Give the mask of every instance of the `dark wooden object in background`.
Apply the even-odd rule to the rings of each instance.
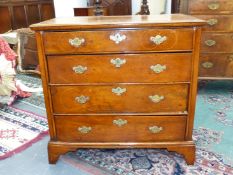
[[[89,16],[88,13],[88,9],[91,7],[77,7],[75,8],[74,9],[74,16]]]
[[[142,3],[140,12],[137,14],[142,15],[150,15],[149,7],[147,3],[148,3],[147,0],[143,0]]]
[[[102,5],[108,9],[108,13],[110,16],[119,15],[130,15],[132,14],[131,5],[131,0],[102,0]],[[96,0],[90,0],[90,6],[94,6],[94,1]]]
[[[17,29],[17,32],[19,40],[20,41],[17,46],[18,46],[17,50],[18,58],[18,63],[17,68],[19,72],[24,73],[38,73],[39,75],[39,71],[37,70],[38,66],[38,55],[36,41],[35,36],[35,32],[31,30],[29,29],[31,28],[20,28],[22,29]]]
[[[180,0],[172,0],[171,8],[171,12],[174,13],[179,13],[180,9]]]
[[[233,80],[233,18],[233,0],[175,0],[173,12],[177,12],[194,15],[198,18],[203,19],[207,21],[207,25],[203,29],[201,46],[201,50],[199,66],[199,79],[229,79]]]
[[[94,12],[95,8],[94,6],[89,6],[91,7],[86,7],[74,8],[74,16],[95,16],[95,13],[94,15],[95,11]],[[102,7],[104,17],[105,16],[109,15],[108,14],[108,11],[106,7]]]
[[[95,7],[94,10],[94,16],[102,16],[103,14],[103,9],[101,4],[102,2],[102,0],[95,0],[94,7]]]
[[[1,0],[0,3],[0,33],[3,33],[9,31],[9,30],[13,30],[21,28],[25,28],[29,26],[31,24],[46,20],[55,17],[54,7],[53,0]]]

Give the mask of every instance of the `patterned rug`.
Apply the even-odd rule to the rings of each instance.
[[[73,153],[69,153],[61,157],[64,162],[93,175],[161,175],[159,174],[168,175],[233,175],[233,106],[233,81],[204,81],[199,83],[199,87],[195,120],[195,128],[193,134],[193,138],[197,146],[196,157],[196,161],[194,166],[187,166],[187,165],[182,156],[174,152],[170,152],[160,149],[121,149],[117,150],[89,149],[81,149]]]
[[[168,175],[233,175],[233,118],[233,81],[203,81],[199,83],[199,87],[195,120],[195,128],[193,134],[193,138],[197,146],[196,157],[196,161],[194,166],[187,166],[187,165],[182,156],[174,152],[168,152],[162,149],[123,149],[113,150],[95,149],[81,149],[75,152],[69,153],[61,157],[62,161],[92,175],[155,175],[159,174]],[[42,134],[47,132],[47,123],[45,119],[37,115],[45,111],[44,106],[43,93],[34,93],[31,98],[19,100],[13,107],[1,109],[0,112],[5,115],[21,116],[26,119],[28,126],[40,126],[40,129],[35,129],[40,136],[35,136],[35,142]],[[17,77],[24,83],[29,83],[26,85],[33,87],[37,87],[41,86],[41,81],[37,78],[20,75]],[[15,132],[10,132],[6,134],[9,138]],[[27,106],[23,109],[31,112],[29,113],[18,109]],[[17,121],[14,123],[21,123],[22,119]],[[6,135],[0,133],[0,140],[2,135]],[[29,120],[32,124],[28,124]],[[32,113],[38,113],[36,115]]]
[[[9,106],[5,106],[0,108],[0,159],[3,159],[23,150],[28,147],[33,143],[37,141],[43,136],[48,133],[47,119],[44,117],[40,116],[18,109]]]
[[[4,106],[0,107],[0,159],[6,158],[23,150],[28,147],[33,143],[39,140],[42,136],[47,135],[48,131],[48,127],[47,120],[45,115],[38,115],[33,112],[41,113],[40,106],[44,110],[43,106],[44,104],[43,100],[40,100],[38,93],[33,93],[31,98],[18,99],[12,106]],[[41,86],[41,81],[37,78],[26,76],[20,75],[17,78],[21,80],[27,86],[32,88]],[[37,106],[38,110],[30,106]],[[43,105],[38,105],[39,102]]]
[[[197,147],[196,156],[196,161],[194,166],[188,166],[182,156],[174,152],[168,152],[167,150],[159,149],[121,149],[117,150],[89,149],[81,149],[74,153],[69,153],[63,156],[62,155],[62,160],[67,163],[75,167],[93,175],[157,175],[161,174],[166,175],[233,175],[233,166],[224,163],[223,157],[213,152],[208,151],[208,149]],[[206,135],[205,130],[201,129],[202,130],[195,130],[195,134],[199,134],[195,135],[195,139],[202,139],[198,136],[204,137],[202,134]],[[208,137],[212,137],[209,134]]]

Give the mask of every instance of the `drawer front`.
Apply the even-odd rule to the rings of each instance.
[[[95,113],[154,113],[158,112],[162,113],[171,112],[183,112],[187,110],[188,85],[183,84],[175,85],[149,85],[151,84],[143,85],[136,85],[114,84],[115,85],[91,86],[52,86],[51,90],[53,105],[53,109],[54,113],[59,114],[66,114]]]
[[[198,13],[207,14],[233,14],[233,1],[231,0],[197,0],[190,0],[189,7],[189,12],[192,14]]]
[[[233,77],[233,54],[220,54],[214,53],[216,54],[201,54],[200,56],[199,75],[201,77]]]
[[[59,141],[72,142],[147,142],[152,141],[183,141],[185,136],[186,116],[123,116],[56,116],[55,119],[57,138]]]
[[[224,32],[232,32],[233,30],[233,15],[195,15],[195,17],[206,20],[207,22],[207,24],[204,28],[203,26],[203,31],[207,31]]]
[[[233,51],[233,34],[229,33],[221,33],[223,34],[217,33],[203,33],[202,35],[201,48],[201,52],[211,52],[209,53],[218,52],[223,52],[232,53]]]
[[[45,51],[48,54],[80,53],[117,52],[123,52],[130,51],[128,52],[137,51],[164,51],[187,50],[192,50],[193,31],[190,27],[189,29],[158,29],[136,30],[118,30],[96,31],[88,31],[66,32],[47,32],[43,34]]]
[[[187,54],[127,54],[115,55],[87,55],[65,56],[48,56],[48,66],[50,83],[54,84],[59,83],[71,84],[76,83],[94,83],[103,82],[101,83],[110,82],[126,82],[130,83],[137,82],[167,82],[186,81],[190,81],[191,61],[191,56],[193,55],[187,53]],[[56,76],[61,75],[63,76]]]

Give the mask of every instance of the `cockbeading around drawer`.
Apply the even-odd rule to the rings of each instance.
[[[179,51],[191,51],[193,47],[193,28],[183,28],[181,29],[158,29],[128,30],[124,29],[120,30],[108,30],[86,31],[57,32],[45,32],[43,35],[44,41],[44,45],[46,54],[62,54],[89,53],[93,54],[94,53],[117,52],[128,52],[130,53],[142,51],[172,51],[170,52]]]
[[[233,32],[233,15],[195,15],[196,17],[207,21],[207,24],[204,28],[203,26],[203,31],[218,32]]]
[[[233,14],[233,1],[229,0],[222,0],[218,1],[214,0],[188,0],[190,1],[189,4],[190,4],[189,7],[190,14],[199,14],[197,13],[204,14]]]
[[[203,33],[202,37],[201,46],[201,52],[204,53],[217,53],[215,52],[222,53],[233,53],[233,34],[229,33]]]
[[[59,56],[47,56],[48,65],[49,79],[51,84],[67,84],[100,83],[112,83],[116,82],[123,83],[149,83],[158,82],[162,83],[167,82],[190,82],[191,78],[190,69],[191,71],[192,53],[171,53],[167,54],[163,53],[152,53],[150,54],[121,54],[99,55],[81,55]]]
[[[55,116],[55,121],[57,136],[58,141],[73,142],[138,142],[161,141],[183,141],[185,134],[186,120],[187,116],[110,116],[94,116]]]
[[[51,86],[51,91],[53,106],[53,110],[55,114],[68,114],[109,113],[173,113],[173,114],[182,112],[187,111],[188,92],[189,84],[113,84],[107,85],[91,85],[69,86]]]
[[[213,77],[217,76],[226,77],[226,78],[229,77],[229,78],[233,77],[233,54],[231,53],[203,53],[200,55],[200,59],[199,72],[202,78],[203,77]]]

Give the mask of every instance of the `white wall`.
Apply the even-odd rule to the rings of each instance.
[[[160,14],[160,13],[165,11],[166,13],[166,9],[167,10],[165,6],[166,6],[166,2],[169,1],[170,1],[171,4],[171,0],[148,0],[148,2],[150,13],[151,15],[156,14]],[[142,1],[143,0],[131,0],[132,2],[132,14],[135,14],[139,12],[141,7]],[[169,5],[169,2],[168,3]]]
[[[76,7],[86,7],[87,5],[87,1],[89,0],[54,0],[55,11],[56,17],[70,17],[74,16],[73,8]],[[164,6],[166,3],[166,13],[170,13],[171,9],[171,0],[148,0],[148,6],[149,4],[151,14],[159,14],[164,11]],[[131,0],[132,2],[132,14],[135,14],[140,11],[142,0]]]
[[[76,7],[86,7],[87,5],[87,0],[54,0],[55,12],[56,17],[70,17],[74,16],[74,12],[73,8]]]
[[[171,12],[171,6],[172,0],[167,0],[166,5],[166,13],[170,14]]]

